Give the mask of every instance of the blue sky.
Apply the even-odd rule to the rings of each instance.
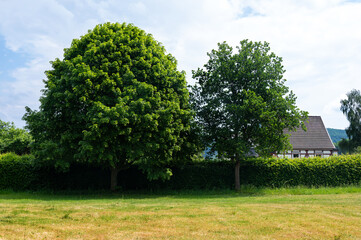
[[[302,1],[282,0],[166,0],[131,1],[115,0],[0,0],[0,120],[11,121],[21,128],[26,124],[21,120],[27,106],[37,110],[43,86],[44,72],[51,68],[49,61],[62,57],[63,49],[69,47],[72,39],[78,38],[99,23],[110,22],[123,22],[132,23],[150,33],[178,60],[179,70],[186,70],[188,84],[194,84],[190,71],[201,67],[207,60],[206,53],[215,48],[218,42],[226,41],[235,47],[242,39],[270,42],[271,50],[284,59],[286,83],[298,98],[297,105],[303,110],[309,111],[310,115],[321,115],[327,127],[338,128],[347,128],[348,122],[339,109],[339,102],[352,89],[361,89],[361,1],[331,0],[306,0]]]

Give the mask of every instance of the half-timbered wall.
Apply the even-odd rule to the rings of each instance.
[[[326,158],[333,155],[337,155],[337,151],[331,150],[292,150],[294,151],[289,151],[282,154],[281,153],[277,154],[274,155],[278,157],[292,158],[317,157],[317,156]]]

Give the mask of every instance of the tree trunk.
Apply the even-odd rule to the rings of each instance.
[[[118,167],[112,167],[111,170],[111,176],[110,189],[111,191],[115,191],[118,184],[117,177],[120,170]]]
[[[238,191],[240,190],[240,160],[236,160],[235,169],[235,190]]]

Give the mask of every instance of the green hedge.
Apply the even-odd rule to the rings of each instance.
[[[361,155],[344,155],[327,158],[302,158],[298,159],[254,158],[243,161],[240,170],[241,184],[259,186],[273,187],[296,186],[300,185],[309,186],[337,186],[361,183]],[[59,172],[48,166],[39,167],[33,164],[34,160],[32,156],[18,156],[11,153],[0,155],[0,189],[46,189],[61,190],[108,189],[109,185],[110,174],[108,170],[99,167],[76,164],[72,165],[67,173]],[[148,189],[211,189],[218,188],[229,189],[234,187],[234,165],[228,161],[205,161],[179,166],[173,166],[173,175],[169,181],[148,181],[143,173],[134,167],[120,172],[118,176],[119,188],[125,190]]]
[[[336,186],[361,183],[361,155],[342,155],[340,156],[334,156],[327,158],[322,158],[318,157],[312,158],[282,159],[273,158],[267,159],[253,159],[245,161],[241,170],[244,176],[242,179],[244,184],[251,184],[257,186],[282,187],[283,186],[296,186],[300,185],[311,186]]]
[[[169,181],[155,180],[157,181],[149,181],[141,171],[135,167],[130,168],[119,172],[118,177],[118,184],[120,189],[127,190],[131,190],[150,189],[154,190],[163,189],[212,189],[217,188],[219,189],[232,188],[234,180],[233,171],[233,165],[229,162],[204,162],[181,166],[173,166],[173,175]],[[38,169],[37,172],[39,178],[35,184],[37,188],[46,189],[52,189],[63,190],[72,189],[76,190],[85,189],[108,189],[110,185],[110,171],[99,167],[86,166],[79,164],[75,164],[70,167],[69,171],[64,173],[58,172],[53,168],[45,167]]]
[[[13,153],[7,153],[5,154],[0,154],[0,189],[8,189],[8,188],[20,190],[31,189],[32,185],[37,178],[38,177],[33,167],[33,162],[34,158],[30,155],[24,155],[20,156]]]

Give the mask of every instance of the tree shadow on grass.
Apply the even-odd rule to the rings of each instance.
[[[165,198],[188,199],[198,199],[221,198],[232,198],[256,196],[260,196],[265,194],[262,188],[251,187],[243,188],[239,192],[229,189],[199,190],[141,190],[123,191],[119,190],[114,192],[102,190],[97,191],[95,190],[83,190],[79,191],[75,190],[57,191],[41,190],[43,191],[24,191],[0,190],[0,200],[31,200],[50,201],[65,200],[69,201],[88,200],[136,199],[150,199]]]
[[[199,190],[168,190],[164,189],[150,190],[140,190],[124,191],[120,190],[113,192],[106,190],[72,190],[52,191],[48,190],[36,191],[24,191],[0,190],[0,200],[28,200],[51,201],[62,201],[97,200],[138,200],[147,199],[151,200],[162,199],[180,199],[189,200],[238,198],[272,196],[301,195],[339,194],[352,193],[361,193],[361,185],[353,185],[334,187],[325,187],[321,186],[311,187],[300,186],[275,188],[257,187],[250,185],[242,185],[240,191],[237,192],[230,189],[215,189],[211,190],[207,189]]]

